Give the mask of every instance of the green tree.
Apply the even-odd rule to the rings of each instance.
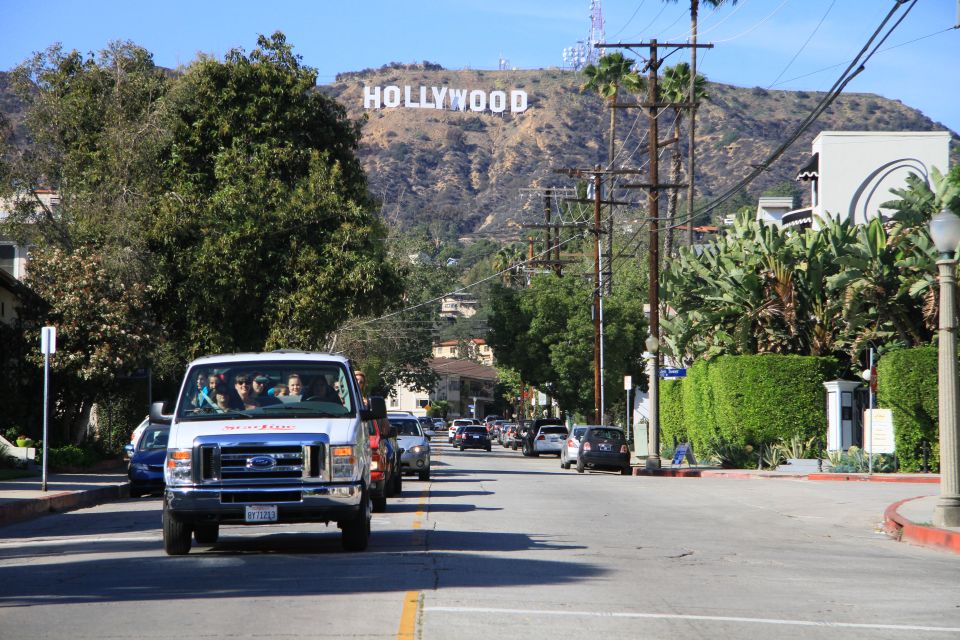
[[[369,207],[364,176],[355,155],[360,127],[346,117],[344,108],[315,90],[316,71],[302,65],[281,33],[258,39],[258,47],[248,55],[232,50],[222,62],[203,56],[188,68],[169,93],[168,106],[175,122],[165,164],[167,193],[151,231],[157,269],[158,306],[163,309],[165,331],[188,357],[199,353],[284,347],[320,348],[330,333],[347,318],[380,312],[399,296],[403,284],[385,253],[386,228]]]

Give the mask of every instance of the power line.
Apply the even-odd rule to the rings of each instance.
[[[768,89],[774,86],[776,82],[789,68],[804,50],[816,33],[817,33],[834,6],[837,0],[832,0],[829,6],[814,29],[807,38],[798,50],[769,86],[767,87]]]

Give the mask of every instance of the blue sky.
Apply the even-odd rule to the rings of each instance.
[[[590,0],[414,0],[273,1],[267,2],[205,0],[152,2],[93,0],[0,0],[0,69],[8,70],[32,54],[58,41],[66,48],[94,52],[112,40],[131,40],[153,52],[157,64],[172,67],[191,62],[199,51],[220,56],[232,48],[253,49],[257,34],[282,30],[306,64],[317,69],[320,83],[331,82],[338,72],[379,66],[391,61],[408,62],[428,60],[450,68],[496,68],[501,54],[514,67],[528,69],[562,65],[561,50],[587,37]],[[698,68],[709,80],[750,87],[815,90],[828,89],[892,6],[894,0],[741,0],[734,5],[701,9],[700,41],[717,45],[703,54]],[[960,82],[956,64],[960,57],[960,30],[949,28],[957,23],[958,0],[921,0],[847,91],[875,93],[901,101],[960,133]],[[689,27],[688,0],[670,3],[659,0],[602,0],[607,41],[635,42],[652,38],[674,42],[686,39]]]

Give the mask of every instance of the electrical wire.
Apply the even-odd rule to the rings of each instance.
[[[713,44],[729,42],[738,39],[751,33],[768,21],[782,9],[791,0],[782,0],[781,4],[776,7],[776,9],[764,18],[748,29],[735,36],[719,40],[713,40]]]
[[[818,23],[799,49],[790,60],[773,81],[767,88],[772,88],[776,83],[790,67],[804,50],[816,33],[817,33],[834,6],[837,0],[831,0],[830,4]]]

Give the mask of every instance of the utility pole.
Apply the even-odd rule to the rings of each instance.
[[[594,424],[602,424],[601,407],[601,330],[600,299],[601,278],[600,261],[600,232],[601,190],[601,175],[598,170],[594,175],[594,223],[593,227],[594,243],[594,279],[593,302],[594,346],[594,399],[595,403]],[[599,164],[595,169],[600,169]]]
[[[658,90],[658,70],[664,59],[659,56],[658,48],[712,48],[713,45],[666,43],[660,45],[656,39],[651,39],[648,43],[597,45],[606,48],[627,48],[644,47],[651,51],[645,68],[648,72],[648,94],[646,103],[638,105],[622,104],[613,107],[634,108],[638,106],[649,110],[648,154],[649,174],[648,182],[631,185],[623,185],[624,188],[644,188],[648,191],[649,257],[648,301],[650,310],[649,327],[650,336],[659,343],[659,204],[660,190],[668,188],[679,188],[686,185],[660,183],[659,178],[659,149],[666,144],[659,140],[658,113],[666,107],[678,107],[691,109],[696,105],[692,97],[685,103],[664,103],[659,101]],[[649,382],[650,394],[649,420],[650,430],[650,448],[646,463],[647,469],[658,469],[662,466],[659,453],[660,441],[659,414],[659,348],[654,351]]]

